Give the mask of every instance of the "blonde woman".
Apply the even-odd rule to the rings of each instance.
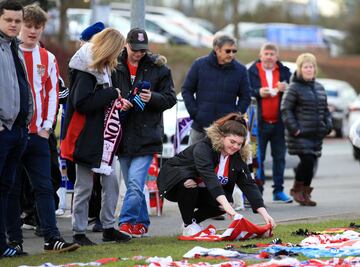
[[[119,185],[116,176],[111,174],[114,166],[113,157],[121,136],[121,131],[117,110],[120,97],[120,89],[112,87],[111,73],[117,65],[117,58],[124,46],[126,40],[118,30],[107,28],[94,36],[89,43],[84,44],[71,59],[69,66],[71,71],[70,86],[70,94],[68,99],[65,123],[65,133],[61,145],[61,153],[63,157],[76,163],[76,181],[74,187],[74,204],[72,222],[74,235],[73,240],[81,245],[96,245],[85,236],[88,220],[88,207],[93,185],[93,172],[101,174],[102,194],[102,205],[100,213],[100,219],[104,229],[103,234],[103,241],[111,241],[122,242],[130,240],[130,237],[121,233],[114,228],[115,219],[114,215],[119,192]]]
[[[331,116],[327,106],[327,98],[325,90],[323,86],[315,80],[317,71],[317,65],[315,56],[309,53],[305,53],[298,56],[296,62],[297,68],[290,85],[288,89],[283,97],[281,105],[282,118],[286,127],[286,142],[289,154],[299,156],[300,162],[296,169],[294,185],[290,192],[296,202],[304,206],[316,206],[317,203],[311,199],[311,193],[313,189],[311,186],[312,179],[314,175],[314,169],[317,159],[321,156],[322,142],[325,136],[330,133],[332,126]]]
[[[170,201],[177,202],[183,221],[183,236],[191,236],[201,231],[202,229],[199,223],[209,218],[221,215],[226,213],[233,218],[237,213],[231,206],[233,189],[236,183],[249,200],[254,211],[259,213],[263,218],[265,222],[275,226],[275,222],[265,209],[261,194],[247,167],[246,160],[250,151],[249,147],[245,143],[247,132],[246,123],[240,114],[231,113],[215,121],[206,131],[206,138],[192,145],[171,159],[170,158],[161,169],[157,181],[160,194]]]

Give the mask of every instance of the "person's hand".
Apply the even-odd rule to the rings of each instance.
[[[122,101],[122,109],[120,110],[125,111],[126,111],[132,108],[133,106],[133,104],[129,101],[128,100],[123,98]]]
[[[259,93],[262,98],[270,97],[271,96],[270,89],[267,87],[262,87],[261,89],[260,87]]]
[[[227,213],[228,217],[230,220],[234,220],[241,219],[243,216],[235,211],[233,212]]]
[[[48,139],[50,134],[49,133],[47,130],[43,129],[41,129],[38,133],[39,136],[43,138]]]
[[[266,224],[270,224],[274,230],[275,226],[276,228],[276,224],[273,218],[268,214],[267,213],[264,217],[263,215],[263,218]]]
[[[192,179],[187,179],[184,183],[184,187],[187,188],[195,188],[197,187],[197,183]]]
[[[123,99],[122,98],[119,98],[115,99],[115,105],[116,109],[121,110],[123,106]]]
[[[276,226],[274,219],[269,215],[267,211],[264,207],[261,207],[257,209],[257,212],[262,215],[263,218],[266,224],[271,224],[272,228],[275,228]]]
[[[142,89],[141,93],[139,95],[142,101],[146,103],[150,101],[151,97],[151,93],[150,89]]]
[[[121,90],[119,88],[115,88],[116,92],[117,90],[118,95],[118,99],[119,99],[123,98],[121,96]]]
[[[298,136],[300,134],[300,130],[297,130],[294,134],[294,136]]]
[[[277,88],[280,92],[284,92],[286,90],[287,84],[286,82],[278,82],[277,87]]]

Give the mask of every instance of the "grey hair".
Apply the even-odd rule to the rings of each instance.
[[[236,45],[236,39],[233,37],[223,32],[219,32],[215,34],[213,41],[213,48],[217,47],[221,48],[224,44]]]
[[[261,52],[263,52],[265,50],[270,50],[275,51],[276,55],[277,54],[279,53],[279,49],[277,45],[274,43],[266,42],[268,43],[265,43],[261,46],[260,51]]]

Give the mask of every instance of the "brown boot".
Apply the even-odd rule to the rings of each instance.
[[[306,206],[315,206],[318,204],[315,201],[311,200],[311,193],[313,190],[313,188],[309,186],[304,186],[303,189],[303,194],[305,201],[303,205]]]
[[[290,195],[292,196],[295,201],[304,206],[305,200],[303,193],[303,185],[304,183],[300,181],[296,181],[295,179],[293,187],[290,191]]]

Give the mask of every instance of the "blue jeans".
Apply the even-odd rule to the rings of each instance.
[[[0,133],[0,253],[7,246],[5,233],[6,231],[6,214],[8,199],[9,192],[13,185],[15,177],[16,171],[18,167],[21,157],[26,147],[27,143],[28,136],[27,129],[24,127],[13,126],[11,130],[3,129]]]
[[[271,150],[271,155],[273,160],[272,165],[272,175],[274,184],[273,187],[273,193],[282,192],[283,190],[285,163],[285,159],[286,149],[284,133],[284,127],[282,122],[279,122],[272,124],[262,121],[259,125],[259,134],[258,143],[260,151],[261,169],[260,177],[265,183],[264,164],[266,153],[267,144],[270,142]]]
[[[126,186],[127,188],[122,207],[121,213],[119,217],[119,224],[126,223],[134,224],[139,223],[143,223],[148,229],[150,223],[144,191],[145,181],[146,183],[149,168],[153,157],[152,155],[145,155],[147,156],[127,157],[119,157],[120,165]]]
[[[34,192],[35,196],[36,209],[38,214],[41,229],[43,230],[45,241],[61,236],[56,225],[54,191],[51,177],[50,160],[50,152],[48,140],[36,134],[30,134],[29,142],[21,161],[28,174],[30,182]],[[22,236],[20,220],[20,210],[21,178],[21,173],[15,177],[15,185],[10,192],[9,196],[7,218],[7,232],[10,241],[16,240],[17,241],[22,240]]]

